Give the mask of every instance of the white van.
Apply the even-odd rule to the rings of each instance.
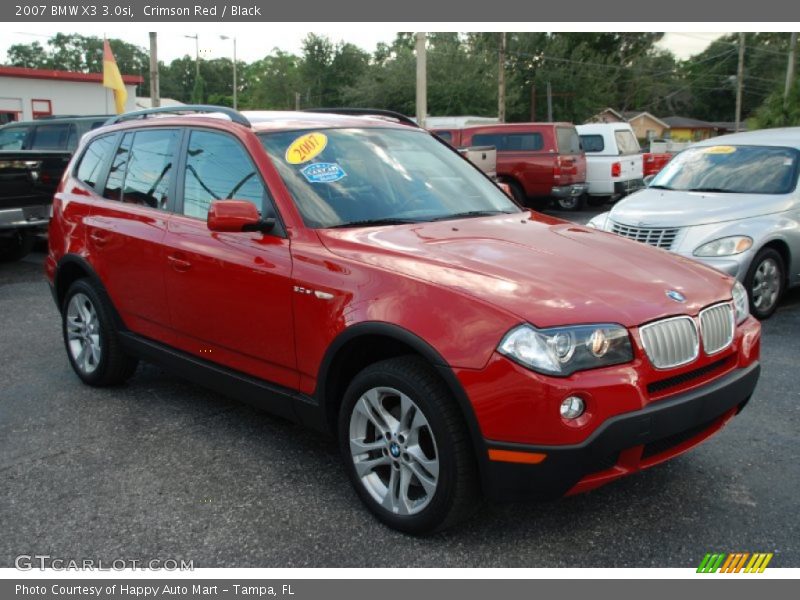
[[[615,200],[643,188],[643,159],[639,144],[630,125],[626,123],[600,123],[576,126],[586,158],[588,194],[594,205],[607,200]]]

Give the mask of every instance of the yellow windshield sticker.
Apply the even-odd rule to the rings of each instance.
[[[735,152],[736,148],[732,146],[711,146],[703,150],[703,153],[710,154],[730,154]]]
[[[301,136],[293,141],[286,151],[285,156],[285,160],[291,164],[301,164],[307,162],[320,154],[325,148],[327,144],[327,136],[320,132],[313,132]]]

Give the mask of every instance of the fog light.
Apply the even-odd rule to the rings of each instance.
[[[571,420],[579,417],[585,412],[585,405],[583,400],[576,396],[570,396],[563,400],[560,407],[560,413],[562,418]]]

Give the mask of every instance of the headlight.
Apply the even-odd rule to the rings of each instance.
[[[696,249],[693,254],[699,257],[714,257],[729,256],[739,254],[751,248],[753,244],[752,238],[745,236],[731,236],[722,238],[704,244]]]
[[[605,228],[608,217],[608,212],[594,216],[587,224],[587,226],[593,228],[600,230],[604,230]]]
[[[533,370],[547,375],[566,376],[578,371],[628,362],[634,359],[628,331],[620,325],[610,324],[585,325],[544,329],[538,329],[526,323],[514,328],[505,335],[498,348],[499,352],[518,363]]]
[[[745,320],[749,314],[749,301],[747,292],[744,286],[737,280],[732,289],[732,295],[735,311],[737,325],[738,324]]]

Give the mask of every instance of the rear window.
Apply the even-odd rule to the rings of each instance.
[[[541,134],[534,132],[530,133],[486,134],[477,134],[472,137],[472,145],[477,146],[493,146],[499,151],[537,151],[543,149],[543,138]]]
[[[588,153],[597,152],[602,152],[605,148],[604,140],[602,135],[591,134],[593,135],[581,135],[580,139],[583,150]]]
[[[556,131],[559,154],[579,154],[581,151],[580,138],[574,128],[570,127],[557,127]]]
[[[0,129],[0,151],[6,150],[7,151],[23,149],[23,144],[30,128],[30,127],[19,126],[17,127],[9,127]]]
[[[640,147],[637,140],[631,131],[627,130],[616,130],[614,133],[618,149],[620,155],[635,154],[640,153]]]
[[[42,125],[36,126],[30,148],[36,150],[65,150],[74,148],[77,143],[77,139],[74,126],[66,123]]]

